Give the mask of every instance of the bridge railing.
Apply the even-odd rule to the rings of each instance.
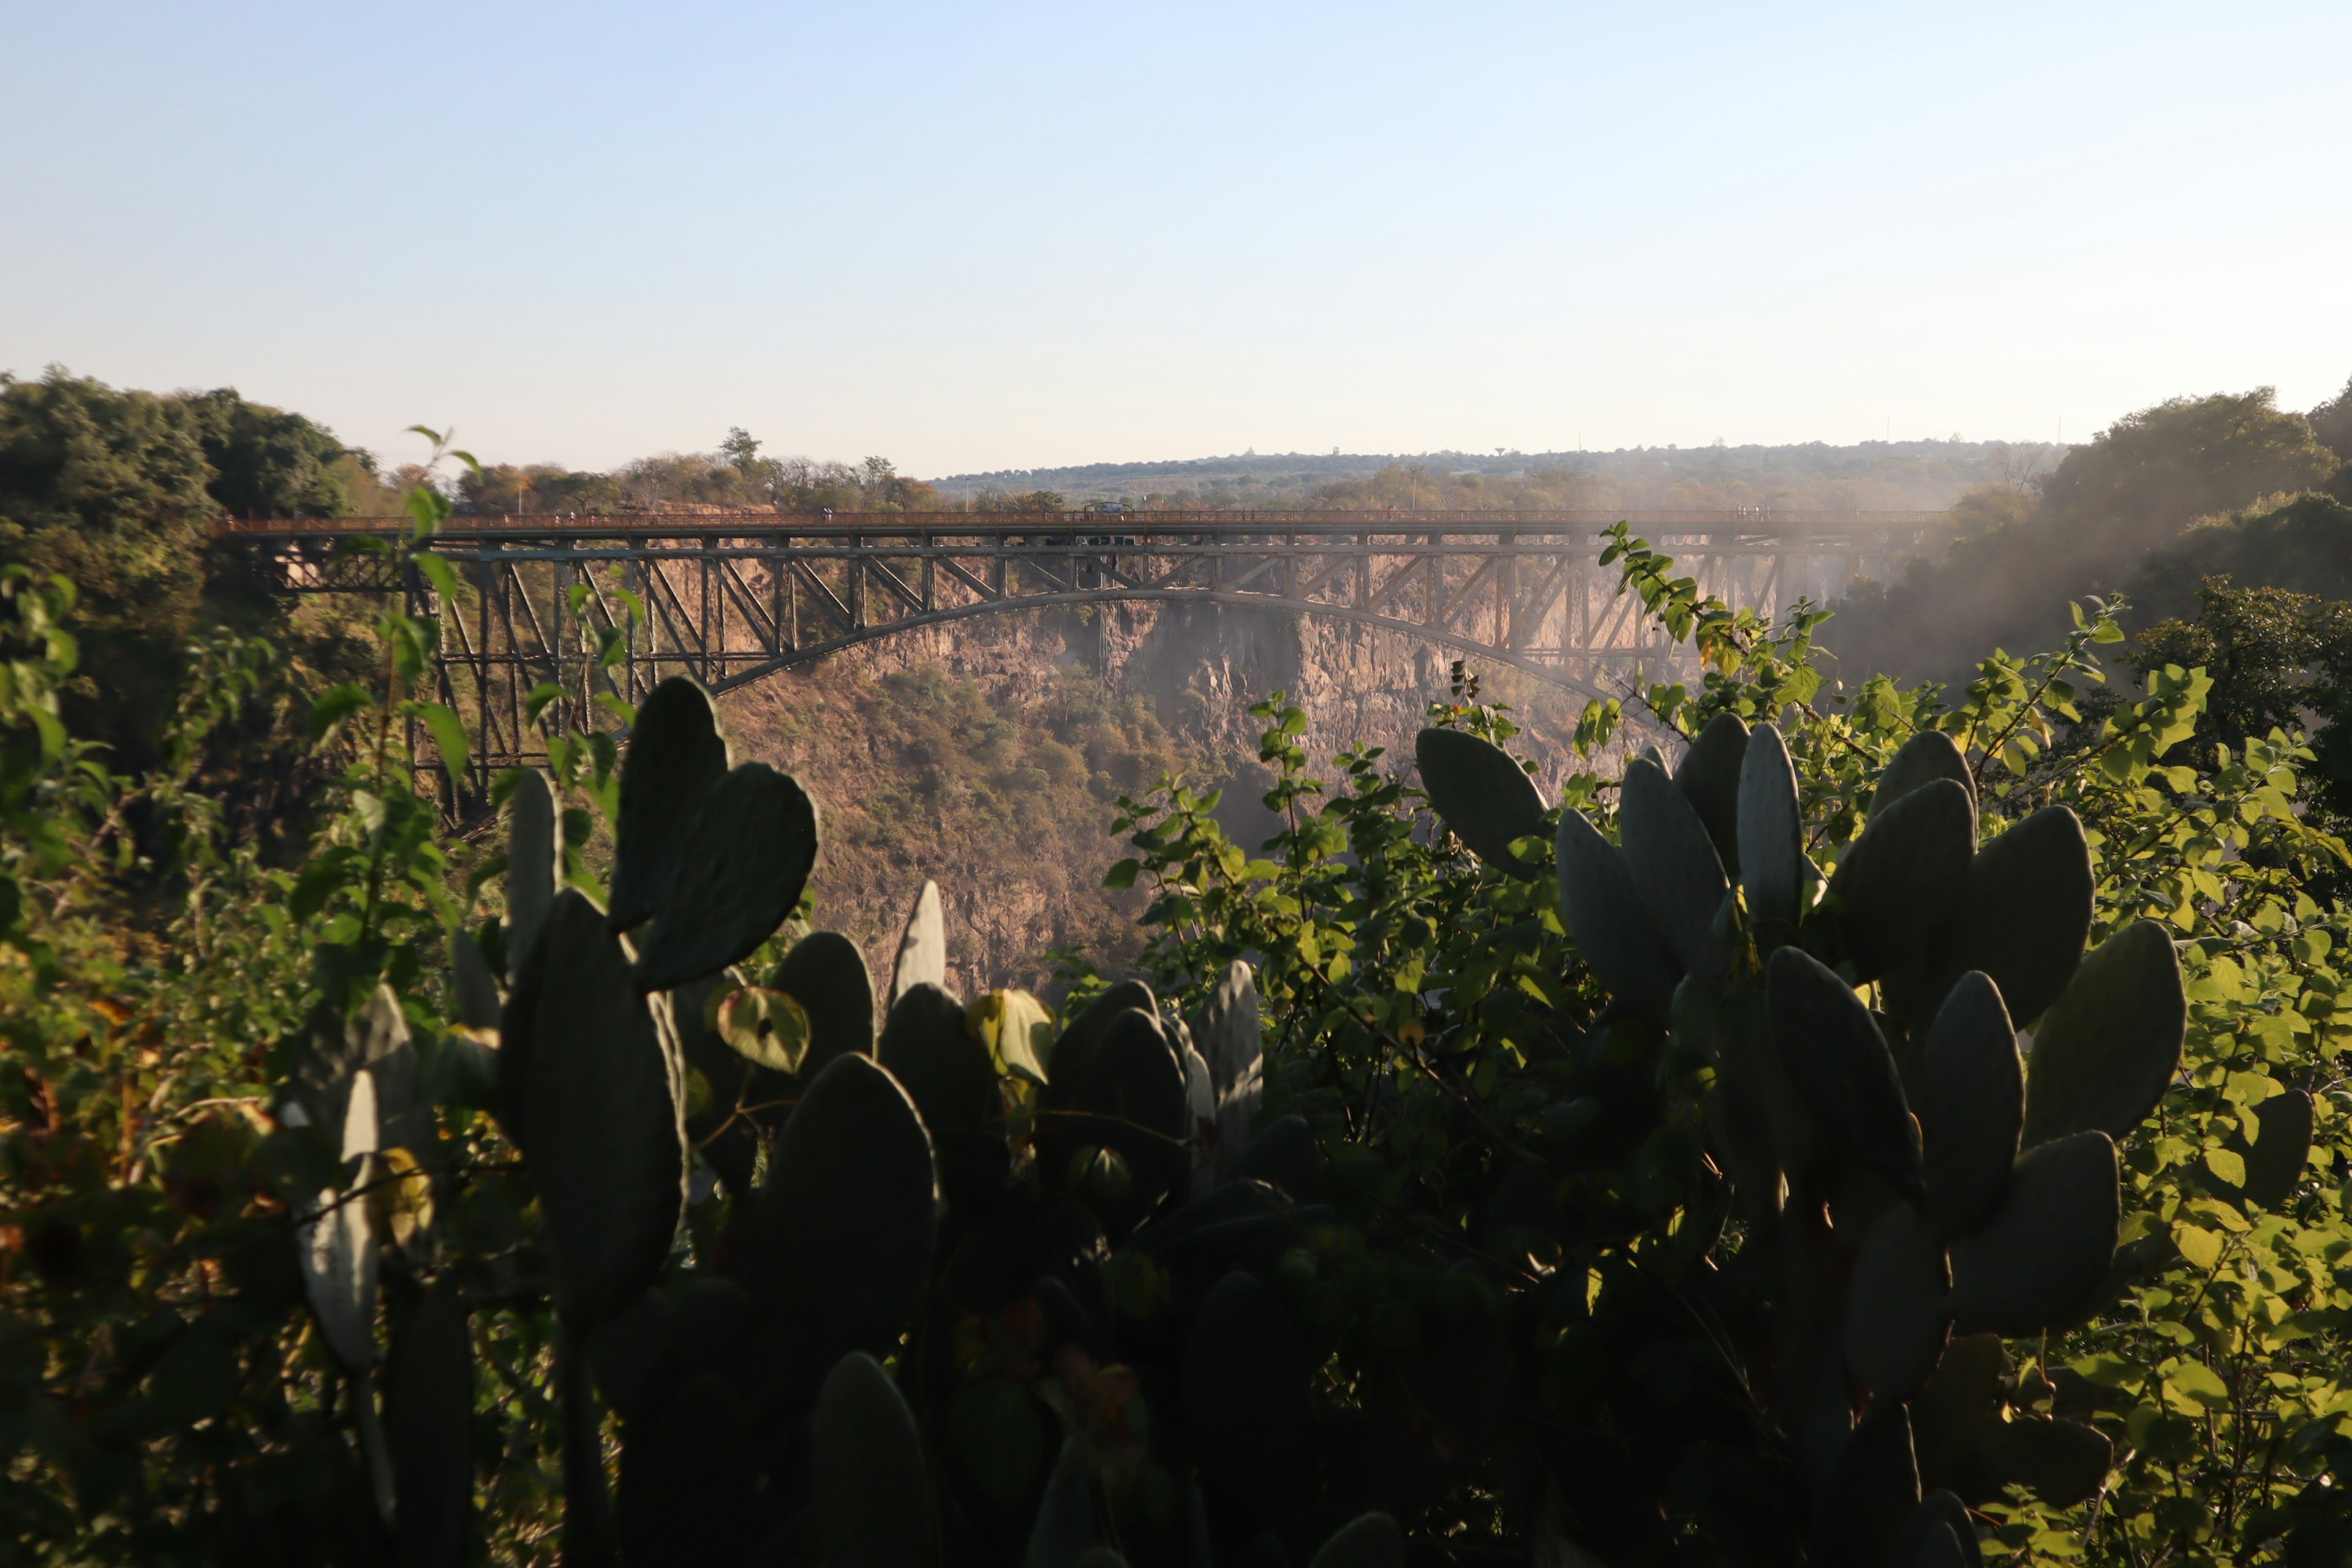
[[[1811,509],[1427,510],[1399,509],[1291,509],[1073,510],[1045,512],[962,511],[787,512],[760,509],[596,513],[457,514],[447,521],[441,537],[509,536],[825,537],[880,533],[982,534],[1026,531],[1203,533],[1509,531],[1600,531],[1622,520],[1637,532],[1698,533],[1837,531],[1899,534],[1932,530],[1949,514],[1932,510],[1843,510]],[[214,526],[218,536],[406,535],[414,527],[408,518],[222,518]]]

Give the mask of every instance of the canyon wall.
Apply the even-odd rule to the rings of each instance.
[[[795,772],[819,803],[827,831],[824,856],[812,883],[818,922],[857,939],[884,985],[905,912],[926,877],[939,882],[949,923],[952,982],[967,996],[996,984],[1051,989],[1054,946],[1076,946],[1114,974],[1133,962],[1146,893],[1102,889],[1102,872],[1128,851],[1108,831],[1119,794],[1147,790],[1169,771],[1228,791],[1219,815],[1229,833],[1254,853],[1276,824],[1258,799],[1266,785],[1249,705],[1276,689],[1287,691],[1309,719],[1306,744],[1323,778],[1334,751],[1365,742],[1387,745],[1394,766],[1410,767],[1412,736],[1431,702],[1447,697],[1453,652],[1439,645],[1336,619],[1205,605],[1140,603],[1069,610],[1015,610],[898,634],[727,694],[719,700],[739,753]],[[1563,753],[1583,699],[1507,668],[1479,669],[1485,699],[1513,703],[1538,753]],[[1547,795],[1557,795],[1556,769],[1547,769]]]

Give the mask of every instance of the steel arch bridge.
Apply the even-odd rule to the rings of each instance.
[[[545,756],[540,725],[560,731],[608,724],[600,694],[635,703],[662,678],[684,672],[719,692],[881,637],[1001,611],[1138,602],[1205,604],[1333,617],[1435,643],[1574,691],[1600,696],[1604,677],[1668,652],[1599,561],[1603,529],[1622,519],[1728,603],[1776,614],[1801,596],[1826,599],[1860,571],[1884,567],[1916,548],[1944,514],[1931,512],[1710,511],[1087,511],[1036,514],[940,512],[801,515],[752,511],[455,518],[429,544],[463,584],[448,603],[393,552],[353,547],[355,539],[406,540],[406,519],[223,521],[216,535],[282,593],[401,595],[443,627],[435,682],[472,733],[472,789],[485,791],[495,771]],[[562,694],[535,726],[528,710],[550,686]]]

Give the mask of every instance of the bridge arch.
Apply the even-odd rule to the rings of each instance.
[[[1216,605],[1255,610],[1275,610],[1350,622],[1448,647],[1475,659],[1514,668],[1549,685],[1591,699],[1608,700],[1612,694],[1555,665],[1438,627],[1340,605],[1261,594],[1192,588],[1156,588],[1122,586],[987,600],[934,609],[881,622],[802,647],[751,668],[733,671],[707,682],[714,693],[738,689],[783,671],[899,634],[1001,612],[1135,602]]]

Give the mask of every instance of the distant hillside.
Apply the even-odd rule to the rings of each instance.
[[[1112,499],[1140,506],[1321,506],[1382,505],[1674,507],[1750,506],[1942,510],[1979,483],[2021,485],[2054,468],[2069,448],[2046,443],[1965,442],[1958,440],[1766,447],[1634,447],[1604,452],[1366,454],[1260,454],[950,475],[929,481],[944,500],[959,501],[1047,490],[1075,504]]]

